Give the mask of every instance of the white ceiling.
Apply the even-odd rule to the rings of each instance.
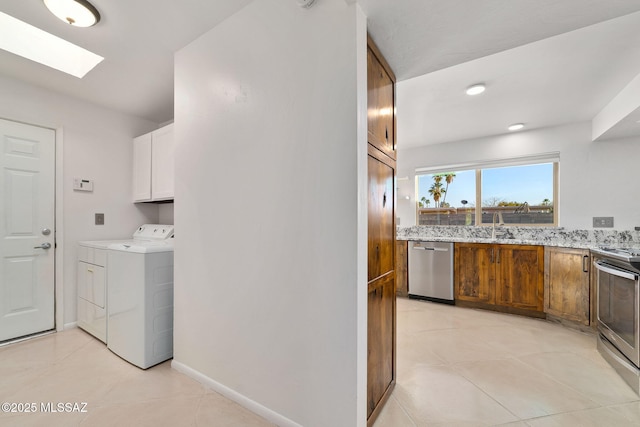
[[[82,79],[74,77],[0,50],[0,74],[11,77],[159,123],[173,119],[173,54],[178,50],[252,1],[249,0],[89,0],[101,13],[101,21],[92,28],[76,28],[62,22],[52,15],[41,0],[1,0],[0,7],[1,11],[78,45],[104,57],[104,61]]]
[[[369,31],[397,76],[398,145],[403,148],[506,133],[506,126],[523,121],[529,129],[590,120],[640,72],[640,15],[631,13],[640,11],[640,0],[410,0],[392,2],[387,0],[359,0],[368,18]],[[607,138],[640,135],[640,110],[623,122],[606,134]],[[476,97],[468,97],[464,91],[470,84],[485,81],[488,91]]]
[[[399,144],[406,147],[502,133],[506,125],[516,121],[525,121],[530,128],[590,119],[632,78],[640,72],[640,31],[640,15],[623,16],[640,10],[639,0],[358,0],[368,18],[369,31],[399,78],[398,95]],[[99,24],[87,29],[70,27],[53,17],[40,0],[1,0],[0,10],[106,57],[104,61],[81,80],[0,50],[0,74],[15,78],[159,123],[173,119],[173,53],[252,1],[250,0],[91,0],[103,17]],[[465,87],[478,81],[487,82],[488,91],[471,99],[462,93]],[[623,18],[590,26],[617,17]],[[632,124],[626,132],[635,132]]]

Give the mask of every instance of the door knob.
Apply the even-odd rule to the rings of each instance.
[[[46,235],[50,235],[51,231],[51,230],[47,228],[43,228],[45,229],[41,229],[43,230],[41,231],[43,235],[48,236]]]
[[[46,242],[38,246],[33,247],[36,249],[49,249],[51,248],[51,244],[47,242]]]

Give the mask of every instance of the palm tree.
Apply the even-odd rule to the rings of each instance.
[[[427,207],[427,209],[430,203],[430,200],[425,197],[422,197],[420,201],[420,207]]]
[[[438,203],[441,197],[445,194],[445,190],[443,189],[442,188],[442,184],[439,182],[435,182],[428,191],[431,195],[435,203],[435,207],[439,207],[439,203]]]
[[[444,204],[446,199],[446,195],[449,185],[450,184],[451,184],[456,175],[455,173],[452,172],[444,174],[445,178],[446,186],[444,192],[444,196],[442,202],[442,204]]]

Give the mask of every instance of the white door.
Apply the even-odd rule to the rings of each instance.
[[[0,119],[0,341],[6,340],[48,330],[54,329],[54,245],[55,134],[53,130]]]

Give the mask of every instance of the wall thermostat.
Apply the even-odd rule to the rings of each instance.
[[[314,4],[316,0],[297,0],[298,4],[300,7],[309,8]]]
[[[93,190],[93,181],[79,178],[74,178],[73,181],[73,190],[78,191],[83,191],[92,192]]]

